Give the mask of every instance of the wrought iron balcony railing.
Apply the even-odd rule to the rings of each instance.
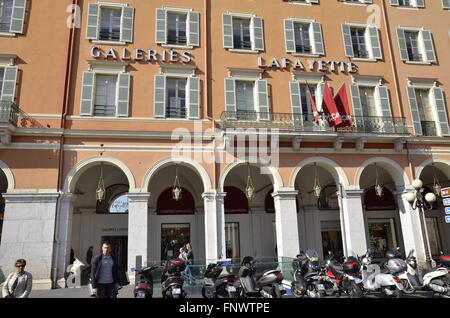
[[[329,127],[326,115],[319,113],[319,122],[315,123],[313,114],[274,113],[270,112],[266,113],[250,111],[240,111],[230,112],[224,111],[221,116],[221,122],[222,128],[260,128],[288,130],[307,132],[340,132],[363,133],[388,134],[408,134],[405,117],[390,117],[356,116],[351,116],[352,121],[352,125],[347,127]]]
[[[4,100],[0,101],[0,125],[10,124],[16,127],[17,127],[20,111],[16,104],[10,101],[2,101]]]
[[[304,45],[296,45],[296,53],[312,53],[312,46]]]
[[[437,136],[437,133],[436,122],[432,121],[421,121],[422,133],[423,136]]]
[[[120,37],[121,35],[120,30],[116,31],[100,31],[99,34],[99,38],[100,40],[111,41],[120,41]]]
[[[408,55],[409,61],[417,62],[421,62],[423,61],[423,57],[422,54],[414,52],[415,51],[409,50],[408,51]]]

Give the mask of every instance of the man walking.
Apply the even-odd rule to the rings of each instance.
[[[117,262],[113,255],[111,255],[111,244],[108,242],[104,242],[102,245],[102,254],[95,256],[92,260],[91,275],[92,292],[99,298],[116,298],[116,292],[119,287],[119,277],[118,273]]]

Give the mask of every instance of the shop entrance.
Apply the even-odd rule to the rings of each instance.
[[[180,248],[186,244],[190,242],[190,224],[189,223],[185,224],[161,224],[161,260],[166,260],[178,257]]]
[[[344,256],[343,254],[342,233],[340,227],[340,221],[321,221],[322,242],[322,246],[324,258],[330,251],[335,257],[340,258]]]
[[[116,259],[118,263],[118,270],[121,272],[126,272],[127,270],[128,247],[128,237],[126,236],[102,236],[102,241],[101,243],[105,242],[109,242],[111,245],[112,253]]]

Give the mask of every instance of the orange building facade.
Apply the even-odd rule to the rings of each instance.
[[[449,186],[450,170],[449,123],[450,61],[446,58],[450,48],[450,3],[446,1],[321,1],[243,0],[217,1],[201,0],[103,1],[89,0],[0,0],[0,169],[1,216],[0,275],[10,271],[16,258],[25,258],[40,288],[64,286],[64,273],[73,256],[84,262],[90,245],[99,253],[101,241],[112,241],[122,270],[175,256],[180,246],[191,241],[198,262],[227,258],[239,259],[248,255],[259,258],[295,257],[301,249],[316,249],[322,257],[329,251],[343,255],[363,254],[370,246],[381,259],[386,251],[398,246],[407,252],[414,248],[420,263],[450,249],[450,233],[441,197],[422,215],[410,205],[403,194],[413,191],[412,180],[421,178],[426,192],[439,192],[439,187]],[[324,88],[327,83],[335,94],[345,84],[353,124],[341,128],[329,127],[323,107]],[[319,121],[315,121],[309,91],[317,104]],[[105,190],[101,200],[96,200],[97,189]],[[181,198],[175,197],[176,187],[181,188]]]

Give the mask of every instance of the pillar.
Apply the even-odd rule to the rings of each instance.
[[[225,246],[225,223],[224,198],[226,193],[214,191],[210,191],[202,194],[204,201],[205,244],[205,256],[207,264],[211,262],[217,261],[217,259],[224,258],[226,253]]]
[[[344,246],[344,256],[351,256],[362,255],[366,253],[368,245],[367,244],[365,225],[364,212],[362,201],[363,190],[355,190],[345,189],[342,201],[342,216],[341,222],[342,232],[345,239],[346,246]]]
[[[299,233],[298,228],[297,213],[296,198],[299,191],[289,188],[283,188],[271,193],[274,199],[275,211],[276,234],[277,246],[277,253],[279,258],[284,257],[290,257],[294,258],[299,254],[300,248]]]

